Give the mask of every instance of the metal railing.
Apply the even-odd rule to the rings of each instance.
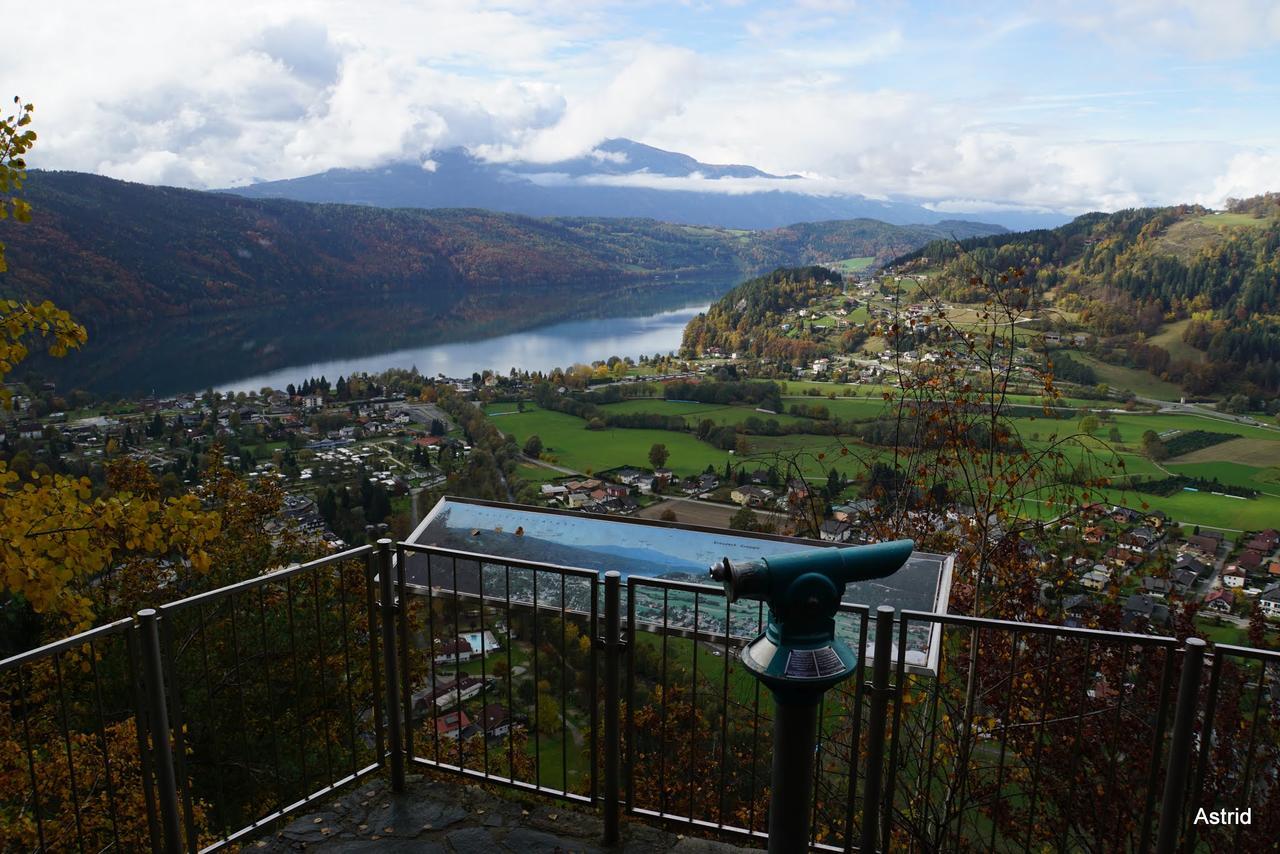
[[[773,700],[737,661],[738,652],[766,622],[762,603],[728,603],[721,587],[564,567],[448,549],[382,541],[162,606],[0,662],[0,739],[17,757],[0,798],[6,850],[214,850],[242,842],[336,788],[385,768],[401,792],[407,768],[428,767],[602,810],[606,842],[617,841],[621,815],[748,841],[766,836]],[[854,676],[827,694],[819,711],[810,845],[816,850],[1256,850],[1273,840],[1280,771],[1279,653],[1159,637],[844,605],[836,629],[861,656]],[[1196,812],[1253,807],[1251,825],[1195,824]],[[913,639],[925,634],[937,648],[936,667],[915,667]]]

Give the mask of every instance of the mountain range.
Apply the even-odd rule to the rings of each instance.
[[[436,152],[423,161],[399,162],[371,169],[337,169],[293,179],[262,182],[221,191],[251,198],[285,198],[299,201],[346,203],[383,207],[446,208],[469,207],[535,216],[640,217],[675,223],[758,230],[801,222],[869,218],[894,224],[937,223],[949,218],[980,219],[1015,229],[1056,226],[1068,220],[1065,216],[1022,211],[1002,211],[973,215],[946,215],[913,202],[877,199],[851,193],[834,193],[799,175],[776,176],[751,166],[706,164],[686,155],[623,139],[609,139],[585,156],[548,164],[486,161],[460,148]]]
[[[93,327],[132,325],[162,317],[197,316],[230,310],[400,294],[418,296],[434,317],[456,328],[477,328],[505,320],[532,326],[550,310],[563,318],[576,309],[640,292],[677,278],[724,281],[724,288],[743,275],[782,265],[872,256],[884,260],[938,239],[954,239],[1003,232],[999,226],[962,222],[899,226],[868,220],[809,223],[757,232],[681,225],[634,218],[539,218],[475,209],[385,209],[356,205],[302,203],[135,184],[83,173],[32,171],[23,191],[34,210],[31,223],[0,222],[0,237],[8,246],[9,271],[0,275],[0,287],[8,298],[51,299]]]

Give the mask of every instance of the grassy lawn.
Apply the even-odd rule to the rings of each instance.
[[[661,430],[625,429],[586,430],[584,420],[566,414],[527,406],[525,412],[508,414],[495,419],[494,424],[521,444],[531,435],[538,434],[544,445],[544,455],[565,466],[586,472],[603,470],[627,465],[649,467],[648,450],[655,444],[665,444],[670,454],[667,466],[680,475],[690,475],[703,471],[707,465],[722,469],[728,457],[726,453],[688,434]]]
[[[1213,617],[1198,617],[1195,622],[1198,628],[1204,633],[1208,640],[1215,644],[1248,645],[1247,634],[1247,629],[1225,622],[1221,625],[1216,625]]]
[[[1166,467],[1177,473],[1192,477],[1199,477],[1211,480],[1217,478],[1220,483],[1247,487],[1269,492],[1280,493],[1280,469],[1275,466],[1262,468],[1231,462],[1218,461],[1214,462],[1180,463],[1166,463]],[[1280,443],[1276,447],[1277,463],[1280,466]]]
[[[861,256],[842,259],[829,266],[831,266],[843,274],[860,272],[868,268],[875,260],[874,256]]]
[[[783,414],[773,415],[759,411],[749,406],[729,406],[657,399],[637,399],[601,406],[603,410],[613,413],[647,413],[684,416],[686,424],[692,427],[705,418],[719,425],[739,424],[753,417],[763,421],[773,419],[782,424],[793,423],[802,419]]]
[[[1190,318],[1164,325],[1160,332],[1149,339],[1149,343],[1155,344],[1167,350],[1174,360],[1186,360],[1194,362],[1204,362],[1205,353],[1199,350],[1182,340],[1183,333],[1191,322]]]
[[[516,472],[517,476],[527,483],[538,484],[554,481],[564,475],[552,469],[537,465],[521,463],[517,467]]]
[[[1114,389],[1128,390],[1140,396],[1173,401],[1179,400],[1184,393],[1178,385],[1160,379],[1146,371],[1106,363],[1078,351],[1071,351],[1072,358],[1093,368],[1099,380]]]

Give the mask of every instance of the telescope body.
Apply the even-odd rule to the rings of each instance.
[[[779,702],[816,704],[826,690],[854,673],[858,655],[835,635],[835,616],[848,583],[889,577],[904,565],[915,547],[912,540],[901,540],[864,546],[821,548],[734,564],[726,558],[710,570],[713,578],[723,583],[730,602],[746,599],[764,601],[770,607],[765,631],[743,649],[741,658],[745,666],[771,690]]]

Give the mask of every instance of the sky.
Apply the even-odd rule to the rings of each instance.
[[[431,151],[461,146],[488,160],[549,162],[589,153],[604,139],[623,136],[713,163],[746,163],[775,174],[802,174],[808,193],[850,192],[926,202],[938,210],[964,213],[1010,207],[1066,212],[1188,202],[1220,206],[1225,198],[1280,189],[1280,3],[1275,0],[1050,0],[942,2],[851,0],[624,2],[601,0],[512,0],[508,2],[238,0],[225,4],[179,0],[61,0],[29,7],[0,59],[0,94],[34,102],[39,142],[27,160],[32,167],[81,170],[147,183],[210,189],[405,160],[429,163]]]

